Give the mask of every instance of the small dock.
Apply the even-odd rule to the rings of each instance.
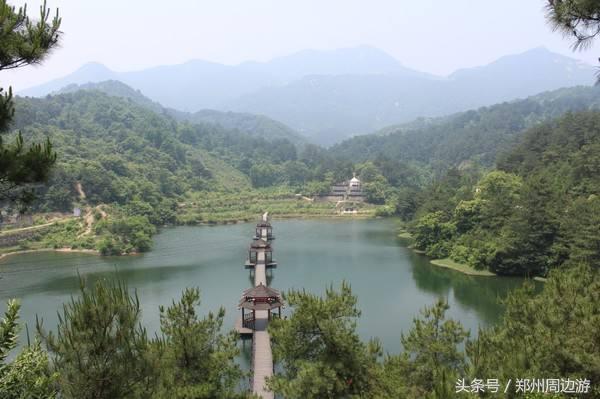
[[[236,321],[235,329],[242,336],[252,336],[252,392],[264,399],[274,399],[274,394],[266,388],[266,379],[273,375],[274,368],[270,337],[268,331],[268,321],[278,315],[272,310],[279,309],[279,317],[281,317],[282,298],[278,291],[267,286],[266,269],[276,265],[272,258],[272,251],[270,242],[274,239],[268,217],[268,213],[265,213],[257,225],[253,243],[250,248],[248,260],[244,266],[251,269],[254,274],[254,287],[244,291],[240,300],[241,315]],[[245,313],[246,309],[252,313]]]
[[[243,326],[242,320],[242,316],[240,316],[236,319],[235,326],[235,330],[240,336],[245,337],[252,336],[254,332],[251,328],[247,328]]]

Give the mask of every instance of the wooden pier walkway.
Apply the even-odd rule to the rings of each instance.
[[[266,390],[265,379],[273,375],[273,362],[269,332],[267,331],[268,321],[268,311],[262,310],[256,310],[256,316],[255,327],[253,335],[253,354],[252,358],[253,376],[253,392],[265,399],[275,398],[273,393]],[[257,265],[255,267],[255,286],[263,285],[267,286],[266,276],[265,255],[262,251],[258,253]]]
[[[254,329],[248,328],[244,324],[243,318],[241,316],[236,323],[236,330],[242,335],[248,335],[252,334],[252,369],[253,373],[252,380],[252,392],[260,397],[264,399],[274,399],[274,394],[266,388],[266,378],[273,376],[274,367],[272,354],[270,337],[268,331],[268,326],[270,310],[254,310]],[[254,287],[262,286],[267,287],[266,268],[267,267],[266,260],[265,249],[257,249],[256,264],[253,266],[254,270]],[[256,238],[269,242],[271,238],[270,232],[267,227],[261,227],[260,232]],[[268,223],[268,212],[262,215],[261,225]]]

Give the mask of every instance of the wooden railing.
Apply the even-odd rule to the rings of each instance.
[[[254,329],[255,322],[254,317],[255,316],[251,313],[249,314],[245,314],[244,316],[243,323],[242,323],[244,328]]]

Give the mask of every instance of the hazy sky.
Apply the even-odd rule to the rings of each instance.
[[[49,7],[58,7],[63,18],[61,47],[41,66],[2,72],[0,86],[13,85],[16,91],[68,74],[90,60],[100,62],[117,71],[140,69],[157,65],[181,63],[191,59],[201,59],[229,64],[250,60],[264,61],[304,49],[329,49],[366,44],[383,49],[408,67],[440,75],[446,75],[459,68],[486,64],[503,55],[517,53],[539,46],[595,64],[600,52],[598,45],[585,52],[571,52],[569,40],[551,31],[544,18],[544,0],[294,0],[76,0],[47,0]],[[28,0],[29,14],[37,14],[41,0]],[[22,5],[21,1],[11,0],[12,5]]]

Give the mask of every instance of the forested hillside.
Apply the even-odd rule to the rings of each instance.
[[[55,229],[44,246],[98,248],[105,253],[120,253],[148,249],[156,226],[172,223],[207,223],[242,220],[262,211],[261,204],[281,213],[291,215],[334,213],[334,204],[314,203],[307,196],[305,200],[295,194],[309,196],[328,193],[332,183],[350,178],[355,171],[363,175],[368,200],[376,204],[385,204],[394,191],[390,185],[420,187],[426,180],[422,172],[408,164],[382,159],[374,163],[357,164],[351,161],[339,160],[323,149],[309,144],[298,146],[284,138],[265,139],[237,129],[229,129],[210,123],[182,122],[165,112],[154,112],[151,101],[126,87],[109,83],[101,87],[112,90],[120,89],[116,97],[97,90],[81,90],[42,98],[17,98],[13,132],[22,131],[25,141],[39,141],[49,138],[59,157],[48,184],[37,189],[38,198],[33,210],[44,212],[71,212],[75,206],[84,209],[83,222],[73,222]],[[94,240],[98,237],[106,237],[100,244]]]
[[[126,203],[136,198],[152,203],[181,194],[191,189],[223,189],[249,186],[247,178],[233,167],[207,151],[206,147],[194,145],[197,140],[210,140],[214,137],[221,137],[221,132],[209,130],[197,125],[181,125],[171,118],[160,115],[130,102],[93,91],[81,91],[74,93],[48,97],[44,99],[20,98],[16,105],[14,128],[22,131],[24,136],[39,139],[48,135],[57,151],[59,162],[52,182],[48,185],[49,195],[44,197],[43,207],[69,209],[68,203],[74,194],[75,180],[82,184],[87,200],[93,203]],[[218,143],[210,150],[217,151]]]
[[[66,209],[75,192],[66,189],[78,181],[84,186],[91,185],[88,200],[97,203],[126,203],[135,195],[151,196],[147,191],[140,191],[139,185],[148,183],[154,192],[169,198],[192,191],[228,191],[239,192],[250,188],[249,182],[256,188],[283,185],[297,187],[307,194],[327,191],[331,182],[344,180],[366,167],[364,174],[366,182],[382,175],[393,185],[418,185],[426,182],[421,172],[410,165],[381,157],[361,166],[352,160],[339,159],[335,153],[311,144],[298,145],[286,138],[262,137],[240,128],[229,129],[213,123],[195,123],[179,120],[141,94],[117,82],[106,82],[99,85],[90,85],[81,90],[40,99],[32,98],[19,98],[14,128],[22,130],[26,138],[49,136],[59,153],[60,164],[56,172],[57,178],[64,187],[62,207]],[[54,209],[61,204],[45,196],[44,205],[49,209]],[[71,178],[58,177],[69,164]],[[231,117],[240,121],[240,125],[252,124],[235,114]],[[96,184],[92,177],[105,179],[106,184]],[[84,173],[93,166],[99,173]],[[130,189],[125,189],[131,181],[135,182]],[[214,120],[219,118],[206,115]]]
[[[499,274],[524,275],[545,275],[550,269],[569,264],[584,263],[597,266],[600,262],[600,152],[600,111],[578,113],[569,113],[560,118],[529,129],[516,146],[500,155],[497,164],[497,169],[486,174],[478,180],[476,176],[454,170],[426,191],[413,228],[417,248],[436,258],[448,257],[478,269],[488,269]]]
[[[254,137],[259,137],[268,140],[285,139],[297,144],[307,143],[307,139],[282,123],[262,115],[258,115],[246,113],[227,112],[212,110],[203,110],[193,113],[188,113],[169,109],[168,113],[180,120],[194,123],[211,124],[218,125],[229,130],[237,130]]]
[[[504,253],[510,250],[509,243],[494,244],[494,237],[501,234],[517,237],[517,233],[503,230],[505,224],[517,229],[518,222],[507,222],[514,209],[528,209],[525,204],[510,203],[538,167],[531,164],[552,154],[527,152],[541,144],[521,145],[512,150],[527,128],[548,129],[544,122],[571,110],[596,109],[600,104],[600,89],[579,87],[546,93],[521,101],[501,104],[440,119],[424,119],[399,127],[393,133],[358,137],[327,150],[311,144],[298,144],[285,138],[265,138],[238,128],[230,129],[211,123],[195,123],[179,120],[141,94],[119,83],[108,82],[98,87],[117,95],[112,97],[98,90],[81,90],[40,99],[18,98],[14,128],[22,131],[26,140],[41,141],[48,135],[58,153],[58,162],[49,185],[39,189],[38,211],[70,211],[75,205],[96,207],[107,204],[127,222],[127,217],[145,217],[135,221],[133,231],[141,229],[151,235],[151,226],[174,222],[189,223],[211,220],[216,211],[239,219],[260,198],[269,199],[271,207],[282,209],[275,202],[298,194],[309,196],[327,193],[334,182],[345,180],[355,172],[361,177],[366,198],[372,204],[385,205],[376,211],[381,215],[398,215],[407,220],[417,216],[418,246],[434,257],[449,257],[477,267],[512,274],[524,273],[522,259],[510,266]],[[466,222],[455,220],[461,212],[471,215],[475,210],[461,208],[476,200],[475,189],[489,186],[508,186],[510,190],[499,194],[506,201],[499,216],[476,216],[494,225],[493,230],[467,230],[478,224],[470,219]],[[596,186],[578,174],[570,184],[579,191]],[[543,260],[534,260],[527,273],[544,274]],[[493,165],[498,153],[502,153],[499,171],[484,175]],[[297,215],[303,205],[297,202],[289,213]],[[567,184],[563,174],[553,170],[562,185]],[[554,264],[560,264],[562,258],[553,252]],[[552,204],[562,203],[563,198],[548,200]],[[188,204],[186,209],[179,209],[177,203]],[[433,238],[427,228],[435,229]],[[259,194],[253,190],[268,190]]]
[[[70,84],[55,92],[54,94],[72,93],[81,90],[96,90],[111,96],[129,99],[134,103],[160,114],[167,114],[181,121],[186,121],[197,124],[210,124],[217,125],[227,130],[237,130],[241,133],[267,140],[280,139],[286,139],[298,144],[306,142],[306,139],[284,124],[264,116],[245,113],[225,112],[213,110],[203,110],[193,113],[167,108],[145,96],[142,92],[131,87],[117,80],[108,80],[103,82],[80,84]]]
[[[568,111],[577,111],[600,108],[600,87],[576,87],[544,93],[522,100],[494,105],[441,118],[419,120],[409,124],[386,128],[380,134],[360,136],[347,140],[331,149],[332,153],[342,158],[362,161],[382,156],[405,161],[415,161],[423,165],[429,165],[438,173],[445,171],[449,167],[455,167],[466,161],[474,161],[485,167],[492,166],[498,153],[508,149],[514,145],[524,130],[561,115]]]
[[[179,122],[171,116],[153,111],[146,105],[138,105],[139,99],[113,97],[96,90],[82,90],[41,99],[17,98],[13,130],[21,131],[26,141],[42,141],[49,137],[58,156],[58,160],[48,184],[37,189],[38,200],[33,210],[48,212],[71,212],[75,206],[87,209],[83,224],[73,221],[56,227],[44,245],[91,248],[98,248],[104,253],[118,253],[147,250],[151,244],[150,237],[156,230],[152,227],[175,222],[179,212],[179,203],[188,201],[194,193],[216,192],[221,193],[250,191],[260,183],[251,180],[252,172],[264,167],[278,168],[282,173],[277,182],[281,184],[287,182],[286,166],[297,159],[296,147],[290,141],[283,139],[268,141],[262,138],[256,138],[238,130],[228,130],[213,124],[194,124],[187,122]],[[193,215],[186,220],[200,222]]]

